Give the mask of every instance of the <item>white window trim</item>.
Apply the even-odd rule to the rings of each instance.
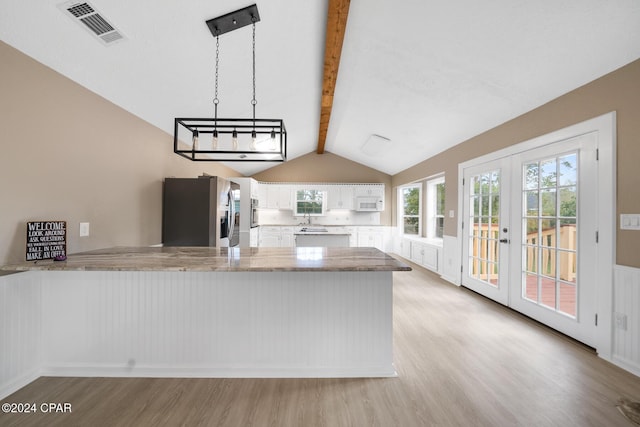
[[[294,190],[294,216],[303,217],[309,216],[310,217],[317,217],[324,216],[327,209],[327,192],[325,191],[309,188],[304,189],[300,188],[301,189]],[[322,194],[322,213],[302,213],[298,212],[298,200],[297,196],[299,191],[305,191],[303,190],[312,191],[317,191]],[[305,201],[304,199],[300,201]]]
[[[444,174],[426,181],[427,212],[427,238],[437,240],[442,240],[444,237],[436,237],[436,222],[435,220],[437,215],[436,211],[437,205],[437,192],[436,185],[445,183],[445,178]],[[444,214],[442,216],[444,219]]]
[[[413,182],[415,183],[408,184],[398,187],[398,192],[397,196],[398,204],[397,212],[399,212],[398,219],[398,228],[401,235],[413,236],[420,237],[424,234],[422,233],[423,227],[423,194],[424,194],[422,182]],[[404,207],[403,190],[407,188],[418,188],[419,192],[418,201],[419,199],[418,215],[416,215],[418,218],[418,235],[410,234],[405,234],[404,229]]]

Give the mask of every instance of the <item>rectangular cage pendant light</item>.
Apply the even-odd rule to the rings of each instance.
[[[283,120],[277,119],[254,119],[246,119],[234,118],[230,119],[218,118],[176,118],[174,129],[174,152],[188,159],[195,161],[224,161],[233,162],[237,161],[282,162],[286,160],[286,150],[287,134]],[[255,142],[253,138],[253,132],[255,128]]]
[[[282,162],[286,160],[287,133],[282,119],[256,119],[256,103],[255,24],[261,20],[255,4],[207,21],[206,24],[216,40],[216,63],[214,109],[214,118],[176,118],[174,125],[174,153],[193,161],[213,161],[236,162],[240,161],[263,162]],[[253,114],[253,118],[218,118],[218,83],[219,39],[220,35],[248,25],[253,27],[252,47],[253,51],[253,98],[251,103]]]

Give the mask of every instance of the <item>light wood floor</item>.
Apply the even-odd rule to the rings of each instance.
[[[600,359],[589,349],[467,290],[448,284],[429,272],[414,266],[414,271],[394,273],[394,338],[397,378],[373,379],[133,379],[111,378],[39,378],[2,402],[72,403],[72,414],[0,414],[0,426],[160,426],[164,425],[247,426],[593,426],[633,426],[614,407],[621,396],[640,401],[640,379]]]

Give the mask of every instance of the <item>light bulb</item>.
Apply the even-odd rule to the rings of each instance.
[[[270,137],[270,149],[272,150],[276,150],[277,146],[276,145],[276,137],[275,130],[272,129]]]
[[[213,150],[217,150],[218,148],[218,133],[217,129],[214,129],[212,133],[212,148]]]
[[[196,129],[194,129],[192,136],[193,150],[197,150],[198,149],[198,145],[199,131]]]
[[[253,130],[251,134],[251,141],[249,147],[249,148],[251,151],[255,151],[257,147],[256,145],[257,135],[255,130]]]
[[[236,130],[234,129],[232,133],[232,148],[234,151],[238,150],[238,135]]]

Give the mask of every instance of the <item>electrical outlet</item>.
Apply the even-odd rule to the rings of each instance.
[[[623,314],[624,313],[615,312],[614,314],[615,324],[617,329],[625,330],[626,332],[627,328],[627,315]]]
[[[80,237],[84,237],[89,236],[90,232],[90,223],[86,222],[81,222],[79,226],[79,235]]]
[[[640,214],[620,214],[620,230],[640,230]]]

